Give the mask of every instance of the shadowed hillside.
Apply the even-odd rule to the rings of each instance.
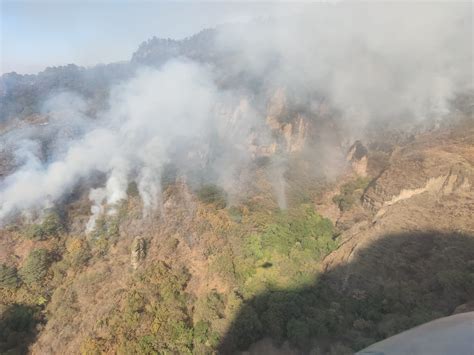
[[[24,354],[28,352],[28,347],[35,339],[37,331],[36,326],[39,321],[38,310],[30,306],[19,304],[12,305],[0,308],[0,354]]]
[[[370,344],[432,319],[452,314],[458,306],[474,299],[474,238],[468,235],[428,231],[384,236],[363,249],[359,250],[347,264],[328,270],[317,279],[311,287],[288,290],[275,290],[259,295],[243,305],[232,325],[220,344],[219,351],[223,354],[233,353],[236,349],[244,350],[250,348],[250,353],[268,352],[279,353],[320,353],[343,354],[358,350]],[[264,337],[265,341],[253,344]]]

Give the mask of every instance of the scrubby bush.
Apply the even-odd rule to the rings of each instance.
[[[103,216],[97,219],[94,230],[91,235],[91,245],[97,253],[99,255],[106,255],[110,247],[116,243],[120,235],[120,214],[112,216]]]
[[[206,305],[208,313],[208,319],[212,320],[213,319],[223,318],[225,311],[225,300],[223,296],[215,291],[214,291],[207,295],[206,300]]]
[[[172,353],[187,354],[191,353],[193,345],[193,330],[191,318],[186,307],[189,300],[185,288],[190,276],[184,268],[170,268],[163,263],[157,262],[136,275],[130,285],[121,308],[111,315],[106,321],[110,326],[110,333],[118,347],[118,353]]]
[[[240,349],[247,349],[251,344],[260,339],[264,331],[258,315],[254,308],[250,305],[244,305],[240,311],[239,317],[235,321],[233,326],[232,333],[227,335],[227,336],[231,338],[229,342],[233,343],[233,347]]]
[[[68,260],[73,268],[78,268],[85,265],[92,256],[90,248],[87,241],[78,238],[74,238],[69,240],[67,245],[67,249],[68,255],[67,253]]]
[[[44,240],[50,237],[55,237],[64,231],[64,227],[62,223],[61,219],[58,213],[54,211],[47,214],[44,218],[42,222],[38,224],[33,224],[27,227],[26,234],[28,238],[35,240]]]
[[[200,201],[207,204],[211,204],[215,205],[215,207],[220,209],[225,207],[227,203],[226,200],[226,195],[225,191],[221,188],[213,184],[209,184],[203,186],[197,190],[197,195]]]
[[[1,264],[0,267],[0,287],[7,288],[15,288],[18,284],[18,282],[17,271],[15,267],[4,265],[6,264]]]
[[[210,264],[210,271],[218,273],[222,278],[228,281],[233,282],[235,277],[235,273],[233,261],[234,257],[233,258],[232,252],[228,247],[221,252],[213,258]]]
[[[48,250],[44,249],[34,249],[29,255],[26,260],[24,264],[20,270],[20,274],[21,278],[26,284],[30,285],[41,282],[47,274],[51,261],[50,255]]]
[[[362,197],[362,193],[367,187],[370,181],[369,178],[362,177],[358,177],[357,179],[349,182],[343,185],[342,186],[339,194],[333,197],[333,201],[338,207],[343,212],[351,209],[355,202]]]
[[[4,309],[0,308],[0,354],[26,354],[29,341],[34,337],[34,327],[38,320],[37,315],[34,308],[23,304],[14,304]]]
[[[235,222],[240,223],[242,220],[242,210],[239,208],[235,206],[233,206],[228,209],[229,217]]]
[[[298,319],[292,318],[287,324],[287,336],[290,341],[294,344],[300,347],[307,345],[309,343],[310,331],[309,327],[304,319]]]
[[[88,337],[81,343],[80,350],[80,354],[83,355],[101,355],[102,353],[101,349],[103,346],[103,344],[101,344],[101,340],[99,340],[92,338]]]
[[[218,345],[219,341],[219,336],[217,332],[213,331],[210,323],[206,321],[199,321],[194,325],[193,334],[193,347],[194,353],[203,354],[210,353],[214,352],[211,350]]]

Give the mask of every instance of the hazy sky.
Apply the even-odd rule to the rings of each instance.
[[[15,71],[19,73],[35,73],[42,70],[46,67],[71,63],[82,65],[90,65],[129,59],[140,43],[153,36],[169,38],[181,38],[192,35],[202,29],[226,22],[243,21],[253,17],[273,15],[278,12],[283,13],[297,9],[297,5],[289,5],[247,2],[231,3],[227,2],[213,3],[202,2],[118,1],[105,0],[99,1],[43,1],[39,0],[21,1],[0,0],[1,41],[0,64],[1,73]]]

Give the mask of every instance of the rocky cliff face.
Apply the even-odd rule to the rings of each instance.
[[[308,134],[310,122],[309,118],[302,113],[291,111],[287,96],[283,88],[279,88],[269,97],[266,113],[266,123],[274,135],[279,136],[281,140],[280,150],[287,153],[297,152],[301,152],[304,148]]]
[[[368,153],[367,149],[360,141],[356,141],[351,147],[347,155],[346,159],[351,165],[352,170],[358,175],[363,177],[367,176],[367,172],[368,158],[367,153]]]

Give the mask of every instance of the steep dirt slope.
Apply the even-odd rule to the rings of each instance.
[[[356,256],[359,250],[372,243],[382,236],[422,231],[453,232],[474,236],[474,123],[468,120],[463,126],[427,133],[414,137],[411,142],[401,146],[395,146],[386,166],[372,181],[362,195],[362,204],[369,217],[357,223],[342,233],[340,248],[328,256],[323,263],[326,270],[348,263]],[[348,271],[357,273],[357,269]]]

